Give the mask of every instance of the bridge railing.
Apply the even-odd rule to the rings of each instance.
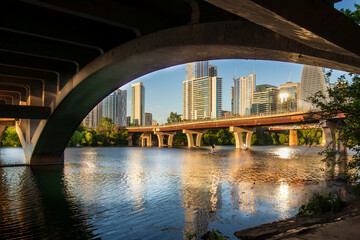
[[[281,113],[273,114],[264,114],[258,115],[260,114],[255,114],[248,116],[240,116],[222,117],[211,119],[211,118],[192,120],[183,120],[178,122],[172,123],[166,123],[157,125],[137,126],[127,126],[126,128],[130,129],[131,128],[145,128],[154,127],[154,128],[162,126],[176,126],[189,124],[198,123],[207,123],[217,121],[237,120],[244,119],[251,119],[258,118],[271,117],[290,116],[294,115],[305,114],[309,112],[310,111],[298,111],[294,112]]]

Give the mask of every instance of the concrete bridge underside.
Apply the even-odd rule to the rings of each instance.
[[[289,1],[281,0],[223,0],[123,1],[95,0],[90,3],[82,1],[40,0],[9,1],[0,2],[0,31],[2,35],[0,42],[0,99],[4,104],[46,107],[50,107],[50,115],[45,117],[31,116],[16,122],[16,128],[22,142],[28,164],[61,164],[64,150],[74,131],[91,109],[106,96],[119,87],[139,77],[151,72],[175,65],[194,61],[212,59],[252,59],[273,60],[314,65],[360,73],[360,27],[355,24],[329,5],[328,1],[300,0]]]

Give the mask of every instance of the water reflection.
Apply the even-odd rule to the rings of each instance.
[[[182,190],[181,194],[183,199],[182,204],[185,210],[185,232],[200,235],[208,230],[209,223],[215,219],[217,209],[221,207],[221,188],[220,181],[222,174],[221,170],[216,162],[216,158],[210,155],[206,155],[202,152],[200,153],[196,152],[192,152],[187,155],[183,161],[182,167],[181,180]]]
[[[205,148],[196,150],[174,148],[170,149],[148,148],[99,148],[67,149],[64,167],[16,167],[0,168],[0,238],[71,238],[90,239],[98,237],[104,239],[181,239],[187,233],[195,233],[200,236],[213,228],[218,229],[228,236],[232,236],[234,231],[259,224],[292,216],[296,213],[298,207],[310,198],[312,193],[320,191],[325,192],[330,188],[340,191],[343,187],[339,184],[329,181],[328,175],[319,168],[326,168],[316,150],[298,147],[255,147],[250,151],[237,150],[232,147],[218,147],[219,154],[209,154],[210,150]]]
[[[63,175],[63,167],[16,167],[11,168],[0,168],[0,173],[1,177],[0,188],[1,197],[0,202],[0,239],[43,239],[47,238],[56,239],[69,239],[75,236],[79,239],[91,239],[96,237],[91,230],[91,226],[87,225],[85,221],[85,217],[81,212],[81,208],[67,198],[62,181]]]

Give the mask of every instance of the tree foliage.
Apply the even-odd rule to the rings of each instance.
[[[127,131],[117,126],[114,126],[111,119],[103,117],[100,122],[96,129],[88,128],[81,125],[74,133],[70,141],[69,142],[68,146],[80,146],[78,145],[85,146],[110,146],[127,145]]]
[[[167,119],[167,123],[169,124],[179,122],[181,121],[180,117],[182,116],[180,115],[178,115],[177,112],[170,112],[170,115]]]
[[[313,96],[308,99],[315,107],[321,110],[320,117],[322,119],[333,119],[337,124],[339,130],[338,139],[344,146],[355,152],[351,161],[349,162],[348,167],[352,169],[359,169],[360,165],[360,111],[359,113],[360,105],[360,79],[359,75],[349,73],[352,81],[348,81],[344,75],[340,76],[337,83],[327,89],[327,93],[318,92]],[[325,160],[329,163],[335,162],[340,163],[343,156],[329,145],[329,146],[323,153],[325,156]],[[337,118],[341,114],[345,117],[341,119]],[[356,177],[355,173],[354,177]]]
[[[354,21],[355,23],[360,24],[360,5],[358,4],[354,4],[354,7],[357,9],[354,11],[349,10],[351,9],[340,9],[340,13],[341,12],[348,17]]]
[[[1,146],[4,147],[20,147],[21,145],[21,144],[15,129],[13,126],[8,126],[4,131],[1,137]]]

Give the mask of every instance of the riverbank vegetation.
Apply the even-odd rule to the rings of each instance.
[[[113,125],[111,118],[102,117],[100,122],[96,129],[84,127],[83,125],[80,125],[73,135],[71,139],[67,145],[71,147],[82,146],[94,146],[92,147],[101,146],[114,146],[127,145],[127,131],[124,129],[117,126]]]

